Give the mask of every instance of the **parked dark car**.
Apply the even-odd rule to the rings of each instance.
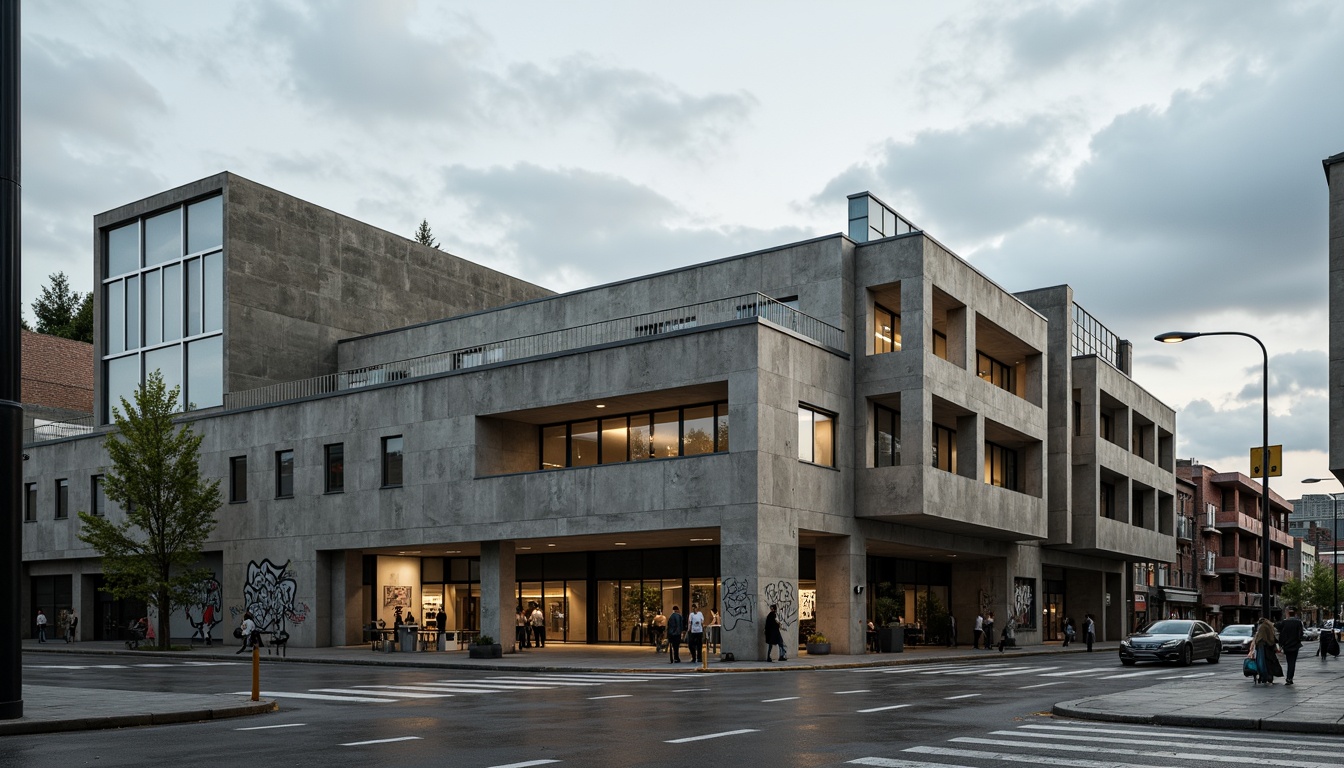
[[[1218,634],[1213,628],[1204,622],[1192,620],[1162,620],[1151,624],[1141,632],[1133,634],[1121,641],[1119,652],[1121,662],[1126,666],[1132,666],[1138,661],[1175,661],[1185,667],[1197,659],[1205,659],[1210,663],[1217,663],[1220,657],[1221,645]]]
[[[1219,634],[1221,649],[1223,653],[1232,654],[1245,654],[1249,652],[1252,638],[1256,627],[1250,624],[1238,624],[1225,627]]]

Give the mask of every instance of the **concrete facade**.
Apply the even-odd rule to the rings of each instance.
[[[977,612],[1017,617],[1020,646],[1058,639],[1064,616],[1095,615],[1100,639],[1117,639],[1126,628],[1126,564],[1175,551],[1174,413],[1129,379],[1127,354],[1075,356],[1075,306],[1068,286],[1015,296],[918,230],[861,243],[839,234],[559,295],[417,246],[226,173],[97,217],[100,229],[172,202],[225,190],[226,406],[187,414],[181,422],[203,435],[201,471],[220,480],[227,499],[205,552],[223,615],[271,605],[268,621],[305,646],[358,644],[371,621],[390,621],[393,607],[443,606],[450,626],[513,639],[515,605],[536,600],[562,641],[641,642],[652,610],[701,601],[725,652],[746,660],[764,657],[763,618],[778,603],[787,644],[821,631],[840,654],[861,652],[880,599],[894,601],[911,640],[951,642],[945,612],[957,617],[956,639],[968,643]],[[41,516],[24,530],[25,597],[69,584],[72,604],[88,617],[111,610],[95,598],[99,560],[77,537],[78,521]],[[91,483],[105,462],[100,428],[88,435],[30,444],[24,479],[42,488],[69,477],[73,509],[89,509]],[[895,314],[895,339],[880,343],[879,310]],[[322,377],[323,384],[274,387],[284,377]],[[191,607],[174,619],[175,635],[191,634]],[[1098,502],[1103,484],[1117,500]],[[405,304],[395,319],[380,310]]]
[[[1329,453],[1329,467],[1336,478],[1344,484],[1344,431],[1334,426],[1344,421],[1344,152],[1323,160],[1323,164],[1328,190],[1328,250],[1330,303],[1329,354],[1330,410]]]

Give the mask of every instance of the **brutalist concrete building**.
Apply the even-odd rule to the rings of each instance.
[[[1020,646],[1060,638],[1064,618],[1094,614],[1102,637],[1118,638],[1128,626],[1128,562],[1169,561],[1175,550],[1174,412],[1129,378],[1129,345],[1077,305],[1067,285],[1012,295],[870,194],[850,197],[848,232],[558,295],[225,173],[95,217],[99,314],[94,424],[59,439],[31,439],[25,469],[34,514],[23,539],[28,608],[79,608],[88,636],[112,632],[135,609],[99,593],[99,558],[77,539],[77,509],[115,516],[99,492],[108,409],[155,367],[184,388],[185,423],[204,436],[202,471],[221,479],[226,498],[204,559],[215,575],[173,623],[175,636],[198,632],[206,604],[224,619],[248,609],[299,645],[350,645],[395,611],[444,614],[447,626],[512,639],[517,605],[541,606],[551,642],[647,643],[649,620],[660,610],[700,604],[724,653],[759,659],[765,613],[776,604],[789,641],[820,630],[838,653],[864,652],[868,619],[901,621],[908,642],[968,641],[977,611],[1014,620]],[[67,487],[66,514],[55,514],[54,488]]]

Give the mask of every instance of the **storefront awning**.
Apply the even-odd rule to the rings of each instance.
[[[1196,591],[1192,590],[1177,588],[1163,588],[1160,595],[1165,601],[1173,603],[1187,603],[1194,604],[1199,602],[1199,595]]]

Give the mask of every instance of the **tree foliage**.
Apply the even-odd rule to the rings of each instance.
[[[434,237],[426,219],[422,219],[421,223],[415,234],[414,239],[420,244],[435,248],[439,248],[438,242]]]
[[[157,634],[161,649],[169,646],[169,619],[174,605],[186,604],[209,571],[192,567],[200,560],[203,543],[216,525],[215,514],[221,502],[218,479],[202,480],[198,461],[201,439],[188,428],[172,423],[179,393],[177,386],[168,391],[157,369],[135,393],[133,404],[122,398],[120,408],[114,409],[116,430],[109,433],[103,444],[111,462],[103,481],[106,496],[126,513],[120,522],[82,512],[80,539],[102,554],[106,591],[118,598],[136,598],[157,609],[159,628]]]
[[[63,271],[50,275],[50,285],[43,287],[41,293],[31,306],[36,322],[35,328],[36,332],[89,343],[93,342],[93,292],[85,294],[71,290],[68,278]]]
[[[1281,603],[1285,606],[1292,606],[1302,609],[1318,608],[1330,610],[1338,593],[1339,584],[1333,568],[1327,563],[1317,563],[1309,577],[1305,580],[1296,578],[1291,579],[1282,586],[1280,593]]]

